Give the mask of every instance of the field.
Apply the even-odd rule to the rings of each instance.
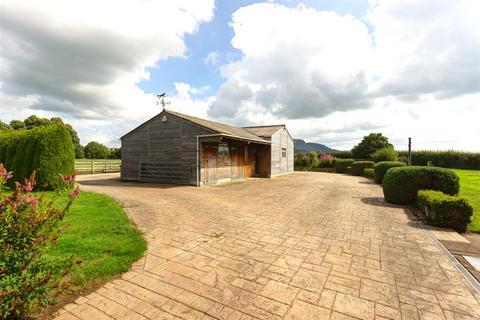
[[[472,232],[480,233],[480,171],[470,170],[456,170],[455,171],[460,178],[460,195],[466,197],[471,203],[474,208],[474,213],[471,224],[469,226],[469,230]]]
[[[75,159],[75,172],[78,174],[104,173],[109,172],[120,172],[121,160],[117,159]]]
[[[146,243],[141,234],[134,226],[124,212],[121,206],[112,198],[106,195],[82,191],[81,195],[74,203],[70,211],[61,223],[69,225],[50,254],[51,258],[65,259],[73,255],[74,259],[78,259],[82,262],[72,268],[71,281],[74,290],[88,286],[111,279],[117,273],[127,271],[132,263],[141,257],[146,248]]]

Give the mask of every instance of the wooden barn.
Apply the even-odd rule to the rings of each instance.
[[[220,182],[251,177],[269,177],[294,170],[293,164],[294,150],[293,139],[284,125],[280,125],[249,127],[242,128],[198,118],[168,110],[163,111],[125,135],[121,138],[122,154],[121,179],[143,182],[155,182],[159,183],[192,185],[213,184]]]

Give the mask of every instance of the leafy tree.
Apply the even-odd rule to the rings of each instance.
[[[27,118],[24,121],[25,124],[27,129],[32,129],[36,127],[45,126],[49,124],[50,124],[50,120],[46,118],[41,118],[35,115],[32,115]],[[62,120],[59,118],[58,118],[58,119]]]
[[[109,158],[112,159],[121,159],[121,148],[110,148],[110,154]]]
[[[388,138],[384,136],[380,133],[371,133],[364,137],[361,142],[352,148],[352,154],[355,159],[370,159],[375,152],[380,149],[387,148],[393,148],[393,145],[389,143]]]
[[[0,120],[0,131],[12,130],[10,129],[12,129],[10,125],[7,124]]]
[[[109,148],[104,145],[100,143],[95,141],[91,141],[86,145],[84,149],[85,157],[89,159],[106,159],[110,156],[110,152]]]
[[[12,120],[10,123],[10,127],[14,130],[19,130],[26,129],[26,126],[24,122],[20,120]]]
[[[378,150],[373,153],[372,157],[374,162],[389,161],[397,161],[398,159],[398,154],[393,148],[387,147],[389,148],[383,148]]]

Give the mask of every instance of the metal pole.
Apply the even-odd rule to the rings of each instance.
[[[408,140],[408,166],[411,166],[412,165],[412,161],[411,144],[411,137],[409,137]]]
[[[196,136],[196,174],[196,186],[198,187],[200,184],[200,179],[199,174],[200,176],[199,159],[199,151],[200,153],[199,146],[199,138],[200,137]]]

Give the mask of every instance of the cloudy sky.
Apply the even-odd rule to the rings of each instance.
[[[349,149],[369,132],[383,132],[399,149],[405,149],[408,136],[413,137],[415,149],[456,149],[480,151],[480,0],[294,0],[261,2],[241,0],[187,0],[157,1],[153,0],[93,1],[45,0],[41,1],[5,0],[0,2],[0,119],[6,122],[35,114],[46,117],[60,116],[77,128],[83,144],[95,139],[110,146],[119,145],[119,137],[137,125],[161,111],[155,102],[154,93],[167,92],[173,110],[237,125],[286,123],[294,137],[326,144],[337,149]]]

